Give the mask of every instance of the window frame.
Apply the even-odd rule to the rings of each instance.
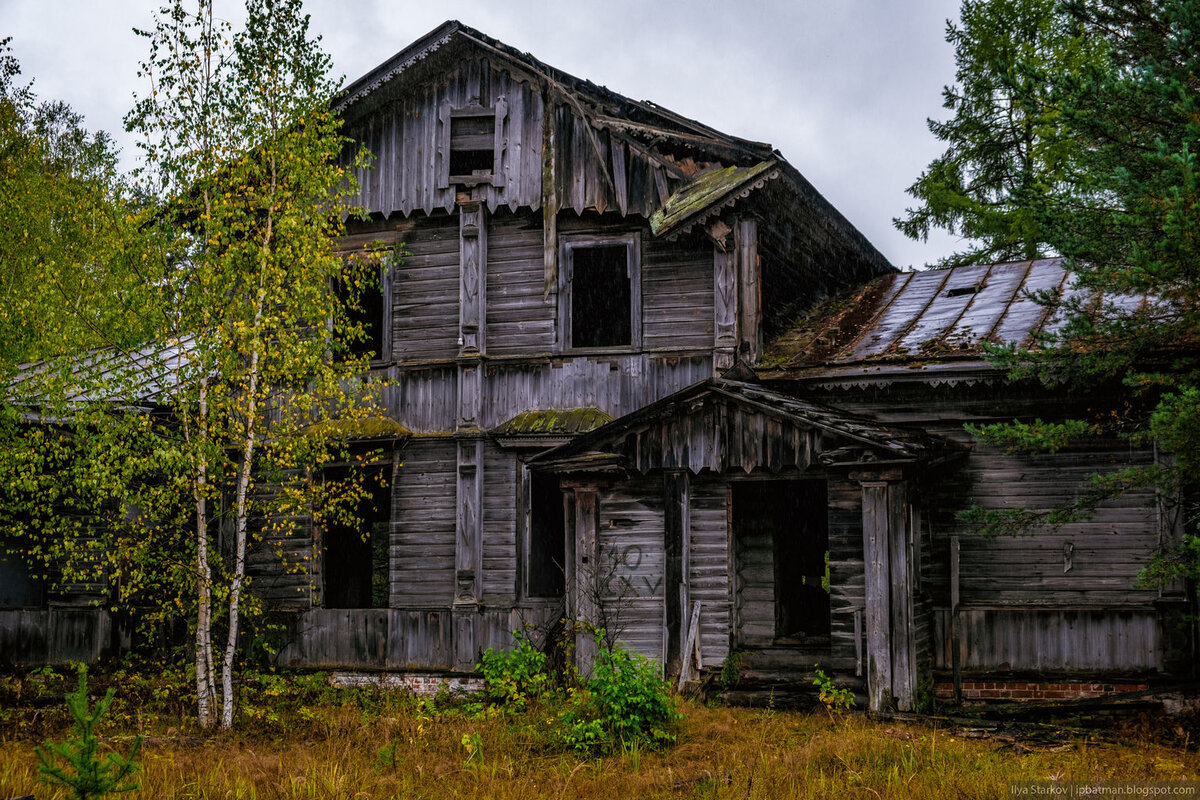
[[[385,605],[329,605],[328,584],[329,577],[326,563],[329,543],[327,539],[328,527],[313,523],[314,556],[319,566],[319,580],[314,582],[313,588],[318,591],[313,599],[313,607],[336,610],[374,610],[391,608],[392,599],[390,585],[393,562],[391,550],[391,536],[395,521],[393,512],[394,492],[396,477],[396,459],[394,454],[382,455],[362,462],[352,460],[331,462],[322,466],[319,475],[322,482],[326,481],[330,473],[343,470],[382,471],[387,482],[387,538],[384,547],[386,554],[384,568],[389,584],[388,599]],[[375,570],[374,557],[372,553],[371,574]]]
[[[506,184],[502,169],[504,145],[503,122],[507,115],[507,103],[503,100],[498,100],[494,105],[486,106],[477,104],[455,107],[446,102],[441,106],[439,114],[441,125],[439,145],[441,162],[438,174],[438,189],[447,189],[453,186],[472,187],[485,184],[500,188]],[[494,120],[493,165],[489,175],[454,175],[450,174],[452,121],[457,118],[475,117],[485,118],[491,116]]]
[[[642,274],[640,231],[629,231],[618,233],[563,234],[559,238],[558,314],[559,342],[561,351],[572,353],[593,353],[636,352],[641,350],[643,341]],[[575,347],[572,341],[574,256],[575,250],[616,246],[625,245],[627,253],[627,271],[630,282],[630,343],[593,347]]]
[[[563,567],[563,593],[559,595],[534,595],[531,590],[533,531],[533,473],[522,460],[518,460],[517,465],[519,480],[517,490],[517,508],[519,555],[518,559],[519,577],[518,581],[519,595],[522,602],[545,604],[564,603],[567,594],[569,545],[568,526],[568,516],[566,496],[560,489],[559,511],[562,515],[564,559]]]

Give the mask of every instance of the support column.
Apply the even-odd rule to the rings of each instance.
[[[569,533],[569,539],[575,544],[572,556],[572,573],[570,585],[572,619],[576,622],[576,666],[582,677],[590,676],[597,652],[593,628],[597,619],[597,604],[600,600],[602,576],[599,571],[597,540],[598,508],[598,492],[594,486],[576,486],[574,492],[572,529]]]
[[[864,562],[866,583],[865,603],[869,708],[873,713],[892,709],[911,710],[914,701],[916,681],[914,602],[914,573],[908,526],[906,484],[900,480],[865,480],[861,483],[863,495]]]
[[[738,317],[738,284],[736,248],[724,251],[714,247],[714,373],[719,375],[733,366],[735,360],[738,341],[737,321]]]
[[[753,365],[761,351],[761,292],[756,219],[739,220],[735,228],[735,249],[737,256],[739,286],[737,296],[739,310],[738,325],[738,354],[742,361]]]
[[[685,471],[664,473],[663,480],[664,504],[665,600],[665,664],[667,674],[677,674],[680,668],[683,640],[686,635],[685,617],[690,605],[689,589],[687,577],[687,556],[690,523],[689,514],[689,473]]]
[[[453,608],[454,663],[457,669],[471,669],[479,657],[479,627],[482,580],[482,480],[483,442],[481,438],[461,439],[458,444],[455,567],[455,590]]]
[[[459,205],[460,225],[460,332],[459,338],[460,355],[486,353],[485,339],[487,239],[486,212],[484,206],[478,202],[470,202]]]

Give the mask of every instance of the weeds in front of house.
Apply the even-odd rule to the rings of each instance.
[[[773,798],[988,798],[1007,795],[1009,781],[1195,781],[1200,774],[1200,756],[1186,748],[1163,746],[1148,736],[1118,743],[1085,740],[1051,743],[974,739],[926,725],[875,722],[855,713],[833,715],[706,706],[679,701],[686,718],[670,723],[675,743],[654,748],[649,740],[628,739],[613,747],[565,747],[530,725],[573,709],[569,688],[554,682],[528,699],[525,712],[509,711],[486,696],[417,698],[400,690],[343,689],[330,685],[326,675],[249,675],[237,730],[202,734],[189,723],[190,710],[172,715],[166,698],[156,697],[155,678],[147,671],[137,681],[94,673],[91,685],[115,687],[117,696],[97,734],[103,749],[127,752],[133,737],[144,733],[139,789],[120,796],[138,800],[180,800],[205,797],[292,800],[343,797],[483,797],[511,800],[695,797],[722,800]],[[66,789],[42,791],[37,784],[36,743],[69,734],[70,720],[60,701],[72,681],[61,673],[3,678],[0,730],[0,798],[35,794],[39,800],[69,800]],[[590,691],[582,681],[575,693]],[[600,723],[602,714],[584,718]]]

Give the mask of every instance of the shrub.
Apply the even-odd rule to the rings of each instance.
[[[508,711],[526,711],[531,701],[539,701],[550,686],[550,677],[546,668],[546,655],[533,647],[532,643],[520,632],[513,632],[517,645],[513,650],[501,651],[489,648],[482,658],[482,663],[478,666],[484,677],[484,700],[501,705]]]
[[[676,699],[670,695],[666,684],[659,676],[659,667],[648,658],[617,647],[600,650],[588,687],[600,721],[611,738],[612,743],[645,741],[652,744],[671,742],[676,738],[669,726],[682,716],[678,711]]]
[[[89,703],[86,668],[80,667],[77,690],[65,696],[66,704],[73,719],[73,739],[63,742],[48,742],[36,749],[39,777],[45,784],[63,786],[72,791],[76,800],[98,800],[112,793],[124,793],[136,790],[139,785],[134,776],[141,768],[135,761],[142,741],[140,736],[135,739],[129,758],[125,758],[114,752],[102,758],[98,755],[99,741],[95,734],[95,727],[108,710],[114,699],[115,692],[111,687],[93,709]]]

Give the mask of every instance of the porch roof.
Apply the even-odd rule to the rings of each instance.
[[[958,445],[938,437],[893,427],[748,383],[716,378],[702,381],[528,460],[533,468],[557,472],[610,472],[617,470],[687,469],[696,473],[706,469],[721,472],[738,468],[746,472],[761,468],[776,472],[788,468],[906,465],[937,460],[960,450]]]

